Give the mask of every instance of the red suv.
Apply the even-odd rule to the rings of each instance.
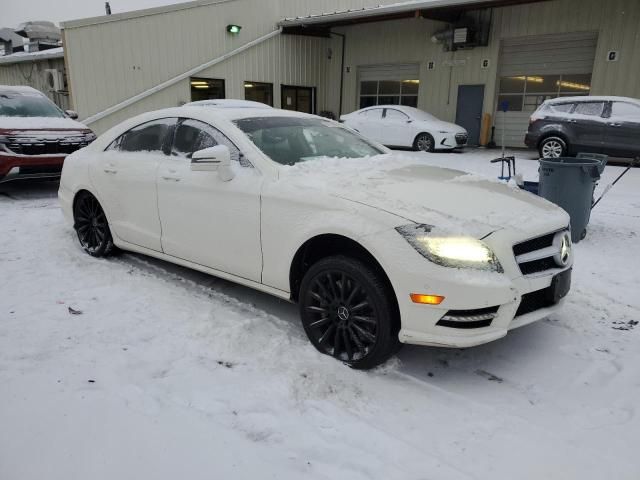
[[[77,116],[76,112],[68,111],[64,112],[39,91],[29,87],[0,86],[0,183],[16,179],[39,178],[56,178],[60,176],[64,160],[67,155],[86,146],[97,137],[88,127],[74,120]]]

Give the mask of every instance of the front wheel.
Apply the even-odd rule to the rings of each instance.
[[[557,158],[561,157],[566,156],[567,150],[567,144],[562,138],[558,137],[546,137],[540,144],[539,149],[539,153],[542,158]]]
[[[78,238],[83,249],[90,255],[97,257],[108,256],[113,250],[114,246],[112,237],[104,211],[96,198],[88,192],[80,192],[74,204],[74,229],[76,230]]]
[[[300,289],[300,313],[304,329],[312,344],[322,353],[330,355],[356,369],[370,369],[384,362],[397,351],[400,345],[398,338],[399,316],[392,291],[380,274],[361,261],[343,256],[334,256],[320,260],[310,268],[303,278]]]
[[[420,133],[414,140],[413,148],[417,151],[434,152],[435,148],[435,142],[433,137],[428,133]]]

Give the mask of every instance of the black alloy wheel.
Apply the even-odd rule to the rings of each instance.
[[[310,340],[319,351],[335,358],[355,368],[366,369],[374,367],[387,360],[399,347],[396,309],[388,288],[377,273],[362,262],[348,257],[337,256],[323,259],[311,267],[303,279],[300,292],[300,307],[303,326]]]
[[[77,233],[81,245],[88,254],[98,257],[109,255],[113,249],[113,241],[106,216],[102,208],[96,198],[88,192],[81,192],[76,200],[74,204],[74,227]]]
[[[421,151],[430,152],[434,152],[435,148],[435,142],[433,137],[428,133],[421,133],[414,139],[414,150]]]

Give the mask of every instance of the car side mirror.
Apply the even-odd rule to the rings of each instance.
[[[191,158],[191,171],[217,171],[220,178],[224,181],[229,181],[235,177],[234,173],[231,167],[231,159],[229,147],[222,145],[218,145],[194,152]]]
[[[78,119],[79,116],[77,112],[73,110],[65,110],[64,112],[67,117],[76,120],[74,119]]]

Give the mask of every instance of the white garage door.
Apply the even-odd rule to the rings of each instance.
[[[512,38],[502,40],[498,73],[498,96],[496,104],[496,142],[500,145],[503,125],[505,125],[505,145],[519,147],[524,146],[523,142],[530,115],[544,100],[561,96],[588,95],[591,88],[591,78],[598,37],[596,32],[578,32],[567,34]],[[499,112],[506,103],[508,111],[506,114]]]
[[[401,104],[416,107],[417,103],[419,86],[419,64],[389,64],[385,65],[364,66],[358,67],[359,93],[359,108],[376,105],[391,104]]]

